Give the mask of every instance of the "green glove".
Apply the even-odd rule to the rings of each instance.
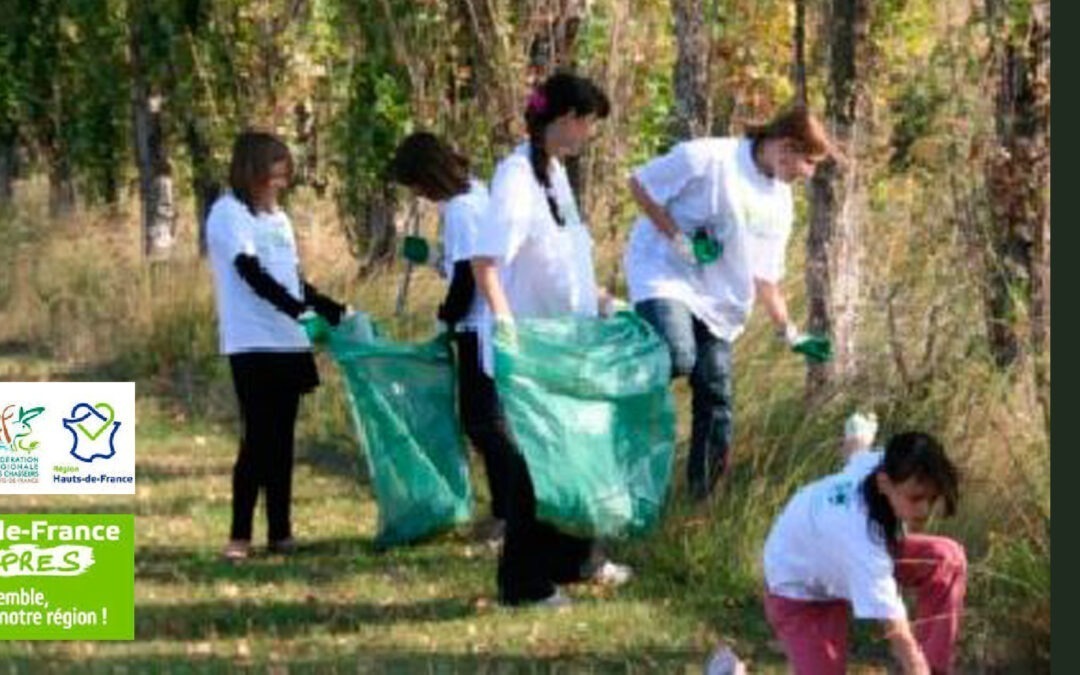
[[[832,352],[831,343],[827,337],[808,334],[800,334],[791,344],[792,351],[804,355],[808,363],[815,364],[821,364],[832,360]]]
[[[297,319],[303,327],[309,339],[313,345],[323,345],[328,342],[332,328],[327,320],[320,315],[312,311],[307,311],[302,314]]]
[[[403,257],[407,260],[415,264],[421,265],[426,264],[431,256],[431,251],[428,243],[424,237],[408,235],[404,238],[402,250]]]
[[[710,236],[711,235],[703,228],[696,231],[692,239],[692,249],[695,260],[699,265],[703,265],[711,263],[717,260],[722,255],[723,249],[723,245],[718,241]]]

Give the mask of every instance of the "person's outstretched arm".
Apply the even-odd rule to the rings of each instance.
[[[911,630],[910,623],[905,619],[894,619],[884,621],[885,636],[889,643],[894,656],[900,664],[903,675],[931,675],[931,671],[924,655]]]
[[[295,297],[266,270],[255,255],[247,254],[238,254],[234,259],[234,265],[239,275],[252,289],[258,296],[268,302],[280,311],[295,319],[306,309],[303,301]]]
[[[332,325],[336,325],[345,311],[345,307],[319,292],[315,287],[305,281],[300,282],[304,298],[296,298],[264,268],[256,256],[248,254],[239,254],[234,259],[234,265],[239,275],[252,289],[260,297],[291,318],[296,319],[309,307],[325,318]]]
[[[766,311],[777,333],[784,334],[789,330],[789,326],[794,327],[791,322],[784,294],[779,284],[759,279],[754,279],[756,295],[760,300]]]

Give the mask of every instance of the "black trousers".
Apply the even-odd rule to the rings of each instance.
[[[514,451],[502,415],[492,413],[500,410],[494,381],[482,371],[480,358],[479,341],[475,331],[457,332],[454,337],[457,347],[458,365],[458,396],[460,421],[464,432],[484,461],[491,500],[492,515],[496,518],[505,520],[507,513],[507,456]]]
[[[500,603],[515,605],[543,599],[555,592],[555,585],[583,580],[592,574],[594,540],[567,535],[536,519],[535,495],[525,459],[517,449],[502,411],[494,381],[482,370],[476,333],[463,332],[456,335],[459,352],[459,403],[464,430],[485,460],[493,497],[493,508],[501,511],[506,521],[505,536],[497,574]]]
[[[231,539],[250,541],[252,536],[252,522],[259,491],[264,490],[269,542],[275,542],[291,537],[290,515],[295,425],[301,395],[315,387],[318,381],[311,352],[285,353],[264,352],[229,355],[235,391],[238,396],[242,430],[237,459],[233,471],[233,491]]]

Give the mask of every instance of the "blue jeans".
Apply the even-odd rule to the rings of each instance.
[[[692,393],[692,431],[687,473],[689,491],[692,498],[703,499],[711,493],[719,476],[725,472],[733,431],[732,344],[712,334],[701,320],[694,316],[688,307],[679,301],[664,299],[650,299],[635,304],[635,310],[667,341],[672,361],[672,377],[689,376]]]

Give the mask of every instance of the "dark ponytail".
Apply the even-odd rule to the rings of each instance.
[[[877,483],[877,474],[882,472],[894,483],[900,483],[912,478],[932,486],[939,496],[944,499],[946,516],[954,515],[959,497],[958,490],[959,477],[957,469],[945,454],[942,445],[931,435],[919,432],[905,432],[892,437],[885,451],[882,463],[866,477],[861,486],[862,493],[867,505],[871,530],[877,535],[883,537],[889,550],[894,550],[903,534],[903,525],[893,510],[887,498],[880,490]]]
[[[590,79],[567,73],[557,73],[548,78],[532,92],[526,107],[525,117],[530,147],[529,159],[535,176],[544,190],[552,216],[561,227],[565,221],[554,198],[552,185],[548,169],[550,159],[544,146],[544,136],[548,126],[556,120],[571,112],[579,117],[593,115],[602,119],[608,116],[611,104],[605,93]]]

